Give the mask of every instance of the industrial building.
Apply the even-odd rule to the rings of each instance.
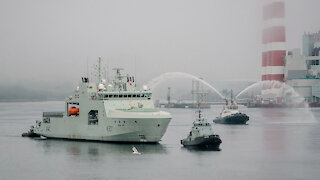
[[[261,79],[263,83],[261,91],[261,96],[254,100],[250,100],[247,107],[282,107],[291,106],[289,102],[286,100],[283,85],[274,85],[273,81],[283,82],[287,85],[291,86],[301,97],[304,97],[306,102],[311,106],[316,107],[314,106],[320,107],[320,81],[319,77],[320,67],[320,31],[316,33],[305,33],[302,38],[302,55],[300,49],[294,49],[286,54],[287,51],[285,46],[286,42],[286,30],[284,21],[285,17],[285,4],[284,0],[263,0],[262,15],[263,24],[262,33],[262,72]]]
[[[320,32],[314,33],[304,34],[302,38],[302,55],[300,49],[293,49],[292,51],[288,51],[288,55],[285,58],[285,83],[290,86],[294,88],[295,91],[305,98],[308,103],[312,106],[320,106],[320,78],[319,80],[320,74],[320,67],[319,63],[320,59],[319,53],[320,49]]]

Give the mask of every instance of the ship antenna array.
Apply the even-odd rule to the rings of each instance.
[[[107,60],[107,65],[106,78],[107,83],[110,83],[109,78],[109,57]]]
[[[97,63],[92,64],[92,69],[91,68],[89,72],[89,68],[88,70],[89,63],[87,58],[87,69],[88,77],[90,76],[92,78],[96,78],[94,79],[98,81],[98,83],[101,83],[103,79],[107,72],[106,71],[105,66],[103,66],[102,61],[102,57],[100,56]],[[91,70],[93,69],[93,71]]]
[[[88,68],[89,64],[88,60],[89,62],[88,57],[87,55],[86,62],[87,68],[86,66],[87,73],[87,77],[89,80],[89,66]]]
[[[201,116],[201,111],[200,102],[198,105],[199,118],[200,120]]]
[[[101,80],[101,57],[100,55],[98,62],[98,81],[100,84]]]

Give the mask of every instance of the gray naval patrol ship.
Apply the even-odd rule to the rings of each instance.
[[[154,107],[153,101],[151,99],[152,92],[146,88],[140,91],[136,90],[135,80],[133,76],[122,76],[120,73],[121,68],[118,68],[112,84],[107,85],[102,83],[89,82],[89,78],[83,78],[76,91],[70,96],[65,99],[65,112],[44,112],[43,117],[41,121],[36,121],[36,126],[32,126],[29,132],[22,135],[25,136],[37,136],[49,138],[57,138],[79,140],[112,141],[113,142],[159,142],[167,130],[168,125],[171,120],[171,113],[160,111]]]

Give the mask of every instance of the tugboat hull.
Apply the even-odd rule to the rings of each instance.
[[[27,133],[22,133],[22,135],[20,136],[25,137],[31,137],[31,138],[35,137],[39,137],[41,136],[33,132],[25,132]]]
[[[217,147],[217,149],[222,142],[219,136],[220,135],[209,135],[211,136],[198,137],[191,141],[187,139],[185,139],[181,140],[181,144],[184,146],[193,147]]]
[[[238,113],[237,114],[233,114],[228,116],[223,117],[219,117],[212,121],[215,123],[226,124],[246,124],[246,123],[249,119],[249,118],[246,114]]]

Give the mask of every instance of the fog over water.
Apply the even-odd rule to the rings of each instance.
[[[0,83],[6,92],[16,85],[21,85],[26,89],[32,91],[39,90],[40,87],[49,87],[55,93],[61,92],[66,87],[68,91],[75,87],[81,76],[86,75],[87,58],[90,66],[102,55],[105,64],[109,64],[110,69],[116,66],[126,68],[125,73],[135,73],[140,83],[145,82],[165,72],[186,72],[203,78],[209,82],[232,80],[245,80],[256,81],[260,79],[261,53],[261,1],[257,0],[202,0],[198,1],[184,0],[166,0],[158,1],[140,0],[136,1],[126,0],[87,1],[79,0],[68,1],[18,0],[1,0],[0,5]],[[287,0],[286,5],[286,21],[287,45],[288,49],[301,47],[301,35],[306,31],[314,32],[320,29],[318,8],[320,4],[319,0]]]

